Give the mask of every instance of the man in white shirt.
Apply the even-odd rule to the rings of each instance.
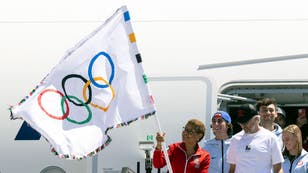
[[[273,133],[267,130],[259,125],[260,121],[260,116],[257,112],[254,106],[250,104],[240,105],[236,120],[242,128],[243,130],[233,136],[231,139],[229,150],[227,156],[227,161],[230,165],[229,173],[271,173],[272,170],[275,173],[282,173],[282,169],[281,165],[284,160],[281,151],[277,138]]]
[[[282,152],[283,150],[282,133],[282,129],[276,122],[275,124],[275,119],[276,119],[278,115],[277,110],[277,104],[275,99],[273,98],[265,98],[263,99],[258,101],[256,105],[256,108],[261,119],[260,125],[266,129],[270,131],[275,134],[278,138],[281,149]]]

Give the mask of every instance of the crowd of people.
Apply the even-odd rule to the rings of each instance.
[[[214,139],[205,140],[199,145],[203,138],[206,132],[205,126],[202,121],[195,119],[189,120],[183,128],[182,135],[182,141],[170,145],[167,152],[173,172],[174,173],[272,173],[308,173],[308,159],[307,146],[308,138],[307,133],[308,127],[306,109],[299,109],[295,123],[289,123],[287,114],[276,102],[274,98],[265,98],[256,102],[256,105],[248,104],[241,105],[233,117],[234,121],[232,122],[231,117],[226,111],[218,111],[211,116],[211,128],[214,135]],[[165,134],[157,133],[156,140],[156,147],[153,156],[153,164],[155,168],[163,168],[167,163],[162,150],[162,144],[165,139]],[[233,125],[235,121],[242,129],[233,135]]]

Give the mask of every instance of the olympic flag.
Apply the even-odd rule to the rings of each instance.
[[[80,159],[94,155],[105,147],[111,140],[107,133],[109,129],[126,125],[136,120],[146,118],[155,113],[155,107],[154,102],[149,90],[147,79],[142,66],[142,60],[136,44],[136,39],[131,26],[130,17],[125,5],[117,10],[114,14],[93,32],[66,53],[66,54],[60,61],[38,85],[32,90],[30,94],[20,101],[17,105],[10,108],[12,119],[23,119],[33,128],[39,132],[52,145],[52,151],[62,158],[76,159]]]

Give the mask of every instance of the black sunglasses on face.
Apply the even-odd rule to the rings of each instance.
[[[186,134],[193,135],[195,132],[196,134],[196,131],[191,129],[189,129],[185,127],[183,127],[183,132],[188,133]]]

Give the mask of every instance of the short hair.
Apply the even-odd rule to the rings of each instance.
[[[296,125],[294,124],[292,124],[288,126],[283,129],[283,133],[288,132],[296,136],[297,142],[297,155],[301,153],[302,149],[302,137],[300,128]],[[283,150],[283,155],[290,156],[290,155],[289,151],[288,151],[285,146],[284,152]]]
[[[264,98],[264,99],[257,101],[256,108],[258,112],[261,106],[267,106],[273,104],[274,104],[276,109],[277,109],[277,103],[275,99],[273,98]]]
[[[188,124],[192,126],[192,127],[195,131],[197,133],[202,134],[202,136],[199,140],[198,142],[200,142],[203,137],[204,137],[206,130],[205,126],[203,122],[197,119],[192,119],[188,121],[187,124],[188,126]]]

